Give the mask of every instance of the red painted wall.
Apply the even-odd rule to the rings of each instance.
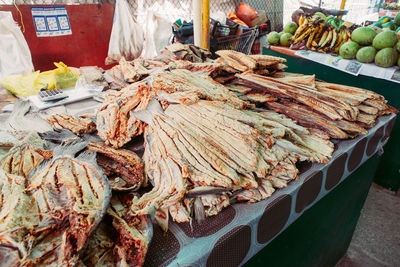
[[[31,5],[19,5],[18,7],[22,14],[25,27],[25,33],[23,33],[31,51],[34,68],[42,71],[56,68],[52,63],[61,61],[70,66],[78,67],[83,66],[94,65],[105,68],[109,68],[104,63],[107,54],[114,13],[114,5],[110,4],[92,5],[66,5],[66,7],[72,31],[72,35],[52,37],[37,37],[33,22],[31,11]],[[0,11],[12,11],[14,20],[21,26],[21,22],[19,14],[14,6],[6,5],[0,5]]]

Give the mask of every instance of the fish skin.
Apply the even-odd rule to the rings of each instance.
[[[317,120],[318,121],[317,125],[314,117],[309,117],[309,114],[304,112],[298,111],[292,108],[286,107],[281,104],[277,103],[268,103],[269,107],[277,112],[281,112],[287,116],[295,120],[303,126],[312,126],[327,132],[332,138],[343,139],[347,139],[347,134],[346,134],[336,126],[331,124],[327,121]]]
[[[26,143],[22,143],[13,147],[0,161],[0,168],[9,173],[21,176],[27,178],[31,175],[36,168],[45,160],[52,157],[51,151],[47,151],[38,149],[35,149],[30,145]],[[46,156],[46,152],[50,152],[49,156]]]
[[[132,137],[142,134],[144,129],[144,123],[132,116],[130,116],[132,111],[145,110],[151,99],[151,88],[144,82],[139,83],[135,83],[123,89],[119,92],[111,92],[106,95],[104,103],[99,109],[96,114],[97,129],[99,137],[107,143],[116,148],[122,147],[125,144],[130,141]]]
[[[81,136],[85,133],[91,133],[95,131],[96,127],[95,123],[90,120],[92,119],[86,118],[75,118],[74,116],[63,114],[56,114],[49,117],[45,119],[51,124],[54,129],[54,130],[58,130],[65,129],[69,130],[75,134],[79,136]]]
[[[239,67],[239,65],[233,64],[235,65],[230,65],[235,68],[239,70],[243,69],[248,70],[252,70],[256,68],[257,64],[257,60],[252,57],[250,57],[245,54],[232,50],[220,50],[216,51],[217,56],[218,55],[228,62],[234,61],[241,65],[245,67],[246,68]]]
[[[204,138],[208,138],[207,142],[213,145],[237,162],[239,164],[247,164],[249,167],[254,169],[257,159],[253,149],[257,149],[257,145],[253,139],[249,138],[246,141],[245,136],[236,135],[238,136],[233,135],[229,130],[216,124],[209,120],[207,121],[216,128],[212,129],[208,128],[207,122],[203,119],[198,116],[192,116],[191,111],[186,109],[185,116],[180,116],[179,122],[193,130],[195,132],[201,134]],[[173,112],[174,118],[178,118],[180,112]],[[229,138],[230,142],[226,142],[226,137]],[[198,125],[191,122],[196,121]],[[219,134],[223,134],[225,138],[222,136]]]
[[[111,200],[105,218],[89,239],[86,249],[84,250],[80,259],[80,265],[85,266],[142,266],[153,234],[153,228],[150,219],[146,216],[131,216],[129,213],[129,206],[134,194],[125,194],[121,196],[113,196]]]
[[[184,137],[181,133],[175,130],[169,125],[165,122],[161,128],[166,128],[166,132],[172,139],[184,158],[188,161],[191,171],[190,180],[196,172],[197,175],[195,175],[197,181],[201,181],[203,184],[210,185],[214,185],[226,187],[231,187],[231,182],[226,176],[222,175],[214,170],[207,161],[203,159],[203,158]],[[207,178],[203,180],[201,177]],[[200,178],[200,180],[197,179]]]
[[[112,183],[112,189],[120,191],[128,190],[132,188],[139,189],[144,182],[144,166],[142,160],[133,151],[122,149],[115,149],[106,145],[102,143],[96,142],[90,142],[87,147],[90,151],[98,152],[96,153],[103,155],[111,161],[116,163],[114,167],[110,170],[111,172],[108,177],[110,180],[121,175],[120,169],[126,170],[123,176],[118,178],[124,179],[125,183],[123,186],[118,186],[118,184]],[[99,162],[100,157],[96,160]]]
[[[111,193],[107,180],[93,165],[67,157],[58,157],[36,171],[29,181],[20,176],[14,176],[10,184],[18,181],[21,190],[15,193],[14,199],[19,199],[25,201],[18,204],[24,211],[15,210],[11,213],[5,209],[0,212],[8,217],[8,222],[3,221],[0,225],[4,229],[14,228],[15,222],[19,222],[20,227],[15,232],[1,231],[0,246],[2,246],[2,240],[13,240],[19,244],[20,253],[24,256],[17,261],[22,265],[49,264],[56,266],[73,266],[77,264],[80,253],[83,249],[87,239],[102,218],[108,204]],[[74,175],[79,175],[80,184],[75,180]],[[21,233],[30,233],[25,236],[21,239]],[[4,175],[0,175],[5,182]]]

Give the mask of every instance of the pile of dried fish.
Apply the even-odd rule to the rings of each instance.
[[[209,76],[218,82],[225,83],[233,79],[236,73],[245,72],[251,72],[263,75],[270,75],[283,70],[288,67],[283,64],[287,60],[282,58],[265,55],[248,55],[238,52],[230,50],[220,50],[215,53],[221,57],[216,60],[212,60],[209,52],[193,45],[185,45],[177,43],[168,46],[162,51],[160,55],[152,59],[148,59],[138,58],[130,62],[122,58],[117,65],[106,72],[105,77],[112,89],[119,90],[131,83],[142,80],[158,70],[185,69],[202,75]]]
[[[119,91],[109,91],[106,95],[102,106],[97,113],[97,126],[98,134],[106,143],[118,148],[130,141],[132,137],[139,135],[143,133],[144,125],[141,121],[137,120],[133,113],[145,109],[150,101],[152,96],[168,102],[189,104],[197,102],[201,98],[210,100],[226,102],[240,109],[245,108],[248,103],[240,99],[226,88],[209,77],[201,76],[184,69],[171,70],[156,74],[151,75],[151,86],[145,81],[133,84]]]
[[[156,57],[157,60],[165,62],[169,62],[173,60],[183,60],[191,62],[196,63],[204,62],[210,59],[212,55],[209,51],[196,46],[191,44],[182,44],[177,42],[170,45],[166,46],[159,56]]]
[[[77,157],[72,156],[85,148],[87,143],[81,142],[57,147],[52,151],[33,148],[34,144],[22,143],[12,148],[1,161],[0,176],[0,263],[5,266],[27,266],[40,265],[63,266],[93,266],[97,264],[105,264],[109,266],[142,266],[152,235],[152,226],[147,216],[134,216],[129,212],[130,202],[133,197],[132,193],[120,194],[113,197],[110,203],[111,193],[110,183],[97,164],[94,152],[85,151]],[[108,155],[126,166],[115,166],[121,168],[125,167],[135,172],[128,177],[139,179],[130,183],[137,182],[136,189],[143,181],[143,167],[139,158],[132,152],[118,151],[117,155]],[[97,143],[91,143],[88,148],[97,151],[103,148],[102,154],[113,153],[112,148],[104,147]]]
[[[367,133],[367,129],[373,127],[377,118],[382,115],[390,113],[396,113],[397,111],[386,104],[387,101],[380,95],[370,91],[358,88],[320,82],[316,82],[314,87],[305,84],[313,84],[312,78],[306,76],[304,82],[301,81],[301,76],[295,76],[283,78],[278,78],[266,77],[251,73],[237,74],[238,79],[234,81],[234,86],[228,86],[227,88],[233,90],[240,87],[246,94],[245,99],[256,102],[261,102],[274,111],[284,114],[294,120],[301,125],[308,128],[321,130],[333,138],[340,139],[345,139],[354,137],[358,135]],[[253,92],[252,97],[248,97],[248,92]]]
[[[13,147],[0,161],[0,261],[2,265],[113,266],[139,266],[143,264],[152,234],[152,224],[147,216],[155,211],[155,218],[164,230],[168,229],[169,218],[180,223],[215,215],[235,201],[255,202],[270,197],[275,190],[298,178],[299,171],[296,165],[298,161],[327,163],[335,148],[330,138],[344,139],[367,133],[379,116],[397,111],[386,104],[386,100],[378,94],[358,88],[315,81],[315,76],[278,72],[285,68],[284,59],[262,55],[246,55],[233,51],[218,51],[219,59],[211,61],[209,53],[190,45],[174,44],[166,48],[159,57],[152,59],[137,59],[131,62],[121,59],[120,64],[106,72],[115,90],[108,90],[94,122],[90,119],[57,114],[47,118],[47,122],[34,115],[27,115],[29,107],[19,102],[7,123],[5,133],[8,141],[14,132],[19,136],[25,136],[34,122],[40,130],[31,139],[34,143],[24,142]],[[128,148],[127,142],[143,133],[144,139],[143,160]],[[147,189],[137,190],[149,184],[153,185]],[[265,109],[256,108],[261,103]],[[55,148],[55,143],[65,144]]]
[[[193,210],[203,210],[203,214],[196,214],[201,217],[214,215],[230,203],[230,197],[233,193],[235,199],[253,202],[269,197],[276,188],[285,187],[289,181],[297,178],[298,170],[295,165],[298,160],[310,160],[314,162],[327,162],[333,151],[333,144],[329,141],[311,133],[306,129],[297,125],[291,120],[274,112],[256,113],[258,112],[239,110],[223,102],[200,101],[190,105],[177,104],[168,106],[164,113],[157,101],[152,101],[147,110],[134,113],[136,117],[148,123],[145,133],[145,152],[143,158],[145,165],[145,172],[153,186],[151,191],[134,200],[131,208],[134,214],[145,215],[157,210],[156,217],[165,230],[168,226],[168,214],[177,222],[190,221]],[[192,202],[186,198],[195,198]]]
[[[20,142],[28,136],[34,133],[37,137],[37,132],[43,132],[53,130],[50,124],[44,120],[42,118],[37,112],[31,112],[31,107],[29,101],[22,101],[18,100],[14,104],[13,112],[2,121],[3,115],[0,119],[0,149],[4,148],[8,150],[16,144]]]
[[[160,55],[152,59],[148,59],[138,58],[130,62],[126,61],[125,58],[121,58],[118,65],[115,66],[106,72],[105,77],[108,81],[112,89],[120,89],[130,83],[132,83],[141,80],[149,75],[153,71],[156,69],[168,69],[170,63],[177,62],[183,62],[200,63],[208,61],[212,62],[211,57],[211,53],[208,51],[190,44],[185,45],[180,43],[175,43],[168,46],[162,51]]]
[[[284,70],[287,66],[283,64],[287,59],[266,55],[248,55],[238,52],[230,50],[220,50],[215,53],[220,56],[217,60],[200,63],[193,63],[185,61],[173,61],[169,63],[169,69],[186,69],[196,73],[209,76],[218,82],[224,84],[234,79],[235,78],[235,74],[243,72],[250,72],[262,75],[273,75],[274,73],[278,73]]]
[[[160,74],[156,74],[152,75],[152,80],[151,84],[153,89],[157,92],[164,91],[168,93],[183,92],[194,92],[199,98],[208,100],[225,102],[230,104],[239,109],[246,108],[248,103],[238,98],[238,97],[223,86],[209,77],[195,75],[197,74],[183,69],[177,69],[167,72],[167,71]]]

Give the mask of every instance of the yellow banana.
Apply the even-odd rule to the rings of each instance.
[[[318,41],[316,42],[319,42],[321,35],[322,31],[323,33],[324,28],[325,28],[323,24],[322,23],[319,27],[317,34],[316,34],[314,39]]]
[[[332,37],[332,30],[329,30],[328,36],[327,37],[324,41],[320,47],[324,47],[325,45],[331,41]]]
[[[298,37],[294,39],[294,43],[298,43],[299,42],[309,35],[311,33],[312,29],[310,28],[308,29]]]
[[[304,22],[304,17],[302,16],[300,16],[299,21],[299,26],[301,26]]]
[[[295,33],[293,37],[294,37],[294,39],[301,35],[302,34],[304,30],[306,30],[308,25],[305,23],[304,23],[300,26],[299,26]]]
[[[333,34],[331,44],[329,48],[332,49],[336,43],[337,38],[338,34],[336,30],[337,29],[333,29]]]
[[[344,31],[343,34],[343,43],[347,42],[349,38],[349,36],[348,36],[346,31]]]
[[[314,39],[312,42],[312,47],[317,47],[318,45],[318,44]]]
[[[320,45],[321,47],[322,43],[324,43],[327,38],[327,37],[329,33],[327,30],[325,31],[324,32],[318,44],[319,47]]]
[[[343,36],[342,31],[341,29],[337,35],[338,36],[337,38],[337,42],[334,47],[335,48],[339,46],[340,46],[340,45],[343,40]]]
[[[307,43],[306,42],[306,47],[310,49],[311,47],[312,42],[314,37],[316,34],[318,30],[319,29],[314,29],[314,30],[309,37]]]

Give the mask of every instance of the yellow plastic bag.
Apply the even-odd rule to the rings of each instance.
[[[47,85],[47,89],[62,88],[60,89],[74,87],[79,76],[76,72],[67,67],[64,63],[60,62],[58,63],[54,63],[58,68],[53,70],[43,72],[37,71],[25,76],[19,75],[14,75],[8,76],[3,78],[0,82],[5,88],[14,94],[19,96],[26,97],[31,95],[35,95],[39,90]]]
[[[54,71],[55,70],[51,70],[49,71],[41,72],[38,77],[34,83],[34,89],[37,91],[46,86],[47,84],[47,89],[50,90],[55,88]]]
[[[54,71],[54,78],[56,87],[61,89],[74,87],[79,77],[79,75],[75,72],[69,68],[63,62],[55,63],[57,62],[53,63],[58,67]]]
[[[21,75],[14,75],[8,76],[3,78],[0,82],[5,88],[14,94],[17,95],[25,97],[36,94],[39,89],[40,91],[40,87],[37,91],[34,87],[34,84],[37,79],[39,76],[40,72],[36,71],[31,74],[23,76]]]

